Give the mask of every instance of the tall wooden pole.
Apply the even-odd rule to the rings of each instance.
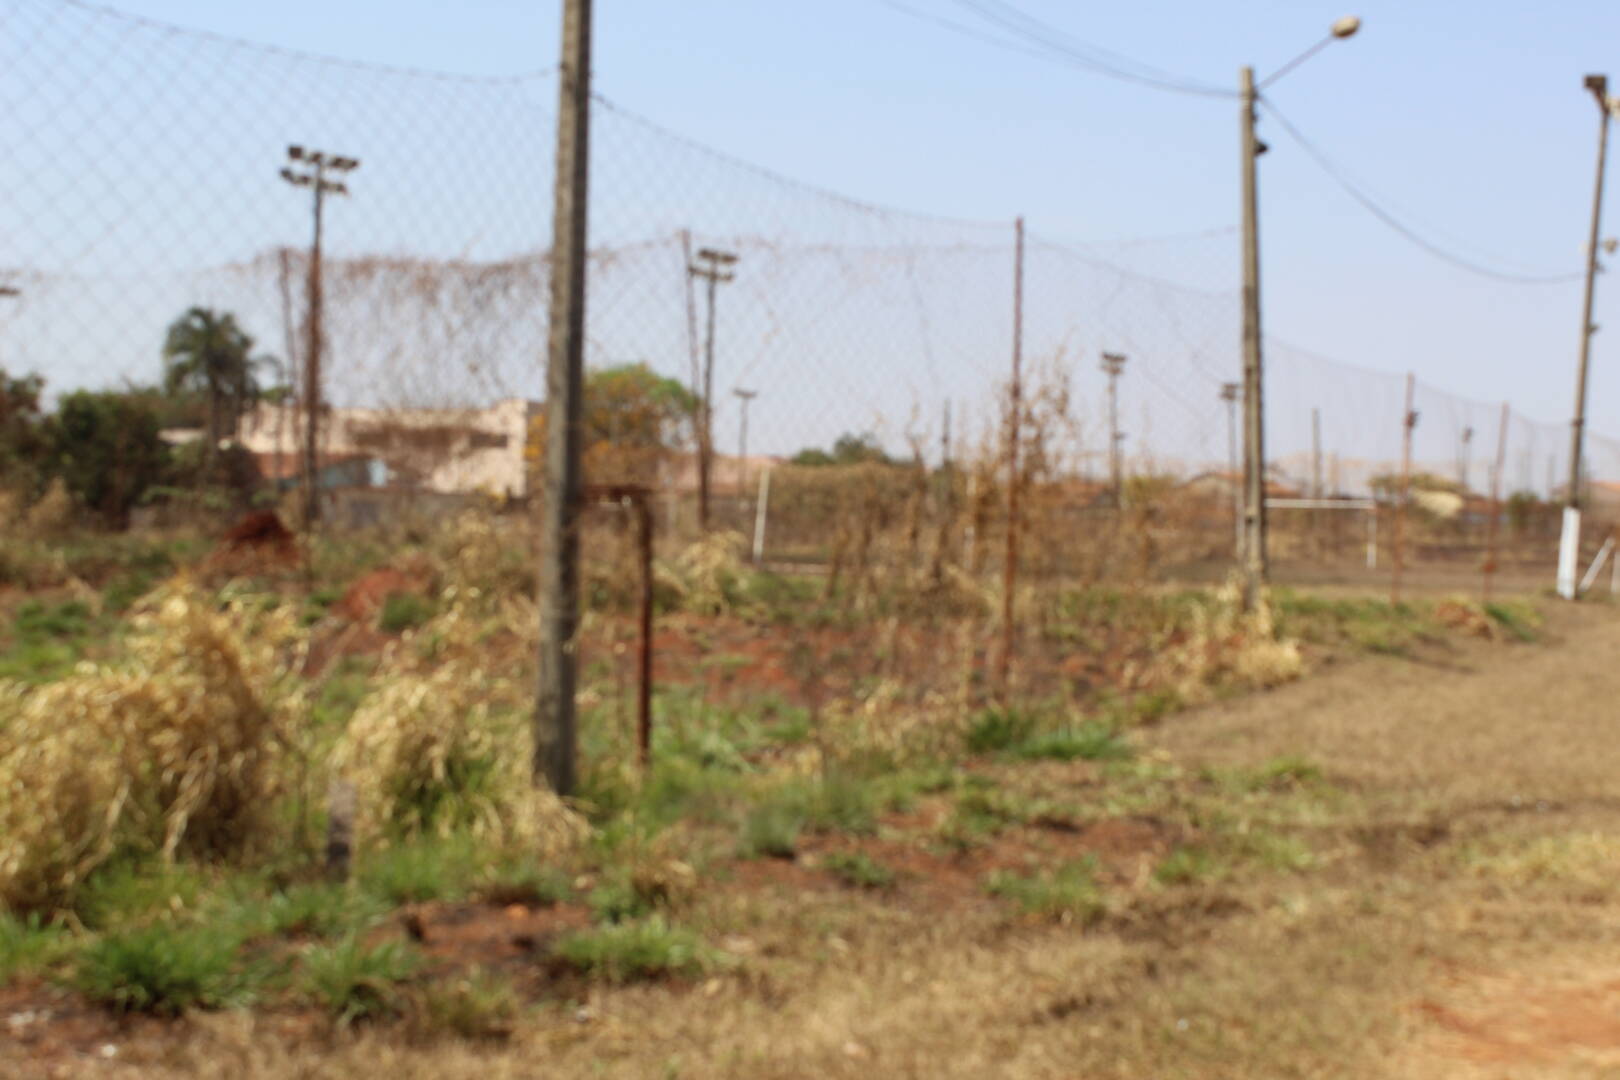
[[[1001,643],[997,674],[997,686],[1005,704],[1009,694],[1014,632],[1014,595],[1016,588],[1019,530],[1020,457],[1022,397],[1021,368],[1022,346],[1025,233],[1024,220],[1021,216],[1015,223],[1015,254],[1012,365],[1007,450],[1008,475],[1006,539],[1001,620]]]
[[[1257,97],[1252,67],[1244,66],[1240,74],[1242,138],[1243,286],[1244,432],[1244,481],[1243,608],[1248,611],[1256,609],[1267,580],[1263,383],[1258,224],[1257,157],[1261,151],[1255,130]]]
[[[580,598],[581,436],[583,367],[585,330],[592,0],[564,0],[563,8],[549,323],[543,507],[541,516],[540,619],[539,675],[534,720],[534,779],[566,797],[576,787],[576,728],[577,642]]]
[[[1609,124],[1611,104],[1607,96],[1607,78],[1601,75],[1588,75],[1585,81],[1586,88],[1598,98],[1600,122],[1597,174],[1589,236],[1581,330],[1574,419],[1572,423],[1569,477],[1565,503],[1557,580],[1558,593],[1566,599],[1577,599],[1576,577],[1579,551],[1583,440],[1591,341],[1594,333],[1593,314]]]
[[[1400,601],[1405,552],[1405,530],[1410,492],[1411,464],[1413,435],[1418,417],[1414,409],[1415,377],[1409,373],[1406,388],[1405,411],[1403,415],[1403,455],[1398,500],[1395,509],[1393,536],[1391,597],[1392,603],[1397,605]]]

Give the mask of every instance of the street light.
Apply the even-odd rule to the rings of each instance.
[[[312,528],[319,515],[317,454],[320,399],[322,320],[321,250],[324,197],[329,194],[348,195],[348,189],[343,182],[326,178],[329,171],[346,174],[359,166],[359,159],[310,150],[296,144],[288,147],[286,157],[299,168],[283,166],[280,177],[293,186],[311,188],[313,195],[313,236],[308,273],[307,355],[305,365],[305,408],[306,412],[304,466],[306,527]]]
[[[1243,338],[1243,377],[1245,434],[1244,479],[1243,604],[1246,611],[1255,609],[1267,578],[1266,523],[1264,500],[1264,455],[1258,206],[1256,160],[1266,149],[1256,136],[1256,109],[1260,87],[1269,86],[1334,41],[1348,39],[1361,29],[1361,19],[1350,15],[1333,22],[1326,36],[1257,85],[1252,66],[1240,70],[1244,301]]]
[[[1609,98],[1607,76],[1600,74],[1588,74],[1583,85],[1596,98],[1600,123],[1596,182],[1588,246],[1577,378],[1575,416],[1572,424],[1570,470],[1563,519],[1556,584],[1559,595],[1566,599],[1577,599],[1576,578],[1581,526],[1580,498],[1586,401],[1591,340],[1598,327],[1592,323],[1596,275],[1600,267],[1598,257],[1610,114],[1620,112],[1620,98]]]
[[[1103,352],[1100,368],[1108,377],[1110,432],[1109,459],[1113,504],[1116,511],[1122,507],[1122,476],[1121,443],[1123,437],[1119,430],[1117,402],[1117,383],[1128,358],[1123,354]]]

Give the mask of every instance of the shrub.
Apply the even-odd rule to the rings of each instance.
[[[384,848],[366,863],[361,875],[361,883],[365,889],[392,904],[415,903],[458,897],[468,891],[476,875],[477,851],[470,837],[460,835],[447,838],[420,837]]]
[[[267,900],[253,903],[253,909],[248,915],[248,923],[256,932],[321,938],[335,938],[375,922],[382,914],[381,907],[346,885],[318,883],[295,886],[278,892]]]
[[[212,928],[180,929],[169,926],[154,926],[122,934],[105,936],[83,949],[72,977],[73,985],[92,1000],[118,1010],[174,1015],[191,1008],[213,1009],[246,1003],[251,995],[253,978],[238,969],[235,940]]]
[[[355,784],[359,800],[358,832],[361,837],[395,838],[447,834],[465,828],[475,835],[521,843],[543,853],[558,853],[578,842],[587,831],[583,820],[551,793],[532,785],[528,732],[518,716],[499,716],[489,707],[489,678],[463,661],[449,661],[427,675],[407,673],[392,676],[359,704],[334,752],[334,765]]]
[[[360,1020],[397,1015],[406,1004],[401,985],[419,968],[419,956],[402,942],[387,942],[369,947],[356,935],[351,934],[338,943],[310,948],[302,958],[305,988],[344,1025]]]
[[[83,876],[121,847],[160,852],[168,860],[183,851],[213,858],[267,844],[280,827],[274,802],[288,784],[289,693],[275,649],[289,623],[277,612],[257,618],[238,604],[222,612],[199,594],[183,589],[170,592],[136,618],[126,665],[92,668],[32,690],[0,689],[0,902],[25,909],[64,902]]]
[[[555,954],[560,960],[583,973],[615,983],[623,983],[654,978],[696,974],[706,967],[710,958],[696,935],[686,930],[669,926],[661,917],[655,915],[643,922],[619,924],[573,934],[558,943]]]
[[[1095,880],[1095,860],[1089,857],[1080,861],[1067,863],[1055,870],[1023,875],[1008,871],[999,871],[991,874],[986,889],[993,895],[1011,900],[1027,915],[1060,921],[1078,921],[1086,925],[1098,921],[1106,911],[1103,895]]]

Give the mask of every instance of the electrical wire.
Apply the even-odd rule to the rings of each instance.
[[[915,19],[933,24],[993,46],[1091,73],[1164,91],[1207,97],[1237,98],[1236,91],[1180,78],[1083,43],[1005,4],[995,7],[977,0],[955,0],[1014,40],[1004,37],[897,0],[877,0],[884,6]]]
[[[1478,275],[1502,281],[1521,284],[1562,284],[1580,280],[1584,275],[1580,271],[1550,275],[1526,274],[1498,269],[1456,253],[1440,246],[1400,220],[1362,187],[1351,180],[1339,166],[1313,143],[1268,100],[1260,97],[1260,104],[1319,167],[1362,207],[1407,240],[1437,258],[1459,268]]]

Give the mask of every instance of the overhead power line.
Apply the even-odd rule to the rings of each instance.
[[[954,0],[997,31],[992,32],[895,0],[879,0],[884,6],[918,20],[928,22],[990,45],[1075,69],[1168,92],[1229,99],[1236,96],[1235,91],[1179,77],[1086,43],[1025,13],[1001,0]]]
[[[1262,98],[1260,103],[1317,165],[1363,208],[1410,242],[1432,255],[1465,271],[1502,281],[1524,284],[1561,284],[1579,280],[1583,275],[1579,272],[1545,275],[1529,274],[1499,269],[1442,247],[1396,217],[1312,142],[1267,99]]]

